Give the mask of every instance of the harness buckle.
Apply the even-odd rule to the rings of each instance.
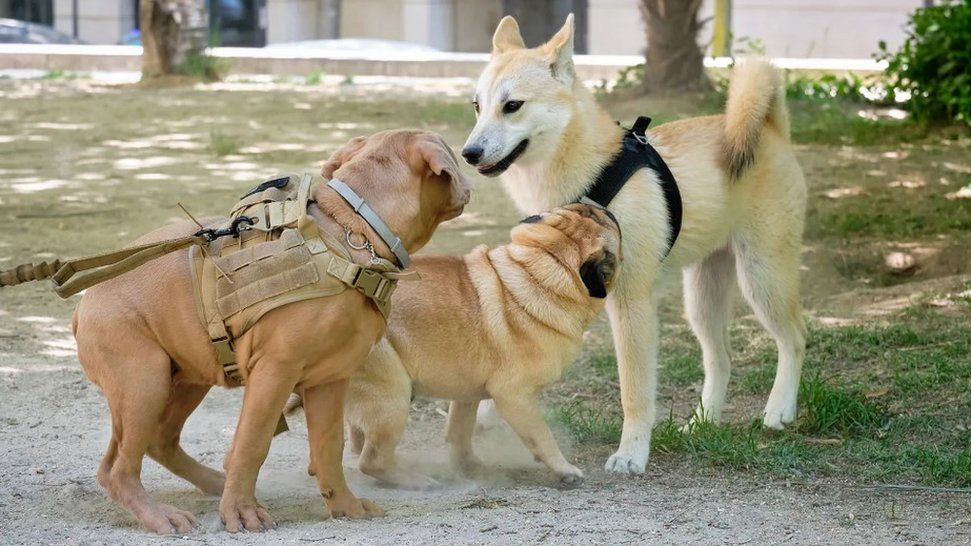
[[[247,230],[258,222],[255,217],[239,216],[232,221],[229,227],[221,229],[205,228],[196,232],[193,236],[200,236],[208,242],[212,242],[217,239],[226,236],[231,236],[234,238],[238,238],[241,232]]]

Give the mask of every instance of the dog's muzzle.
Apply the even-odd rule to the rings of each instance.
[[[496,176],[502,173],[518,159],[527,148],[529,141],[528,139],[524,139],[504,158],[498,162],[492,165],[480,166],[477,169],[480,174],[488,176]]]

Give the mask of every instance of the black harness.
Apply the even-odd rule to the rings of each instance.
[[[605,209],[633,175],[642,168],[649,168],[658,175],[668,210],[669,228],[667,247],[663,255],[666,257],[674,245],[680,232],[682,223],[682,200],[675,178],[662,158],[653,146],[649,143],[645,133],[651,121],[649,117],[642,116],[637,118],[633,126],[625,132],[620,151],[602,171],[581,201],[590,201]]]

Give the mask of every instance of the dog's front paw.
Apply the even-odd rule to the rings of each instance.
[[[795,419],[797,412],[797,404],[795,399],[776,401],[770,397],[765,409],[764,414],[763,423],[764,427],[775,430],[783,430],[786,425],[792,423]]]
[[[565,472],[558,472],[560,489],[571,489],[579,487],[584,482],[584,473],[578,468],[571,466],[569,470]]]
[[[260,532],[275,528],[276,524],[266,509],[252,498],[228,498],[224,495],[219,507],[220,516],[227,530],[231,533],[235,533],[245,530],[251,532]]]
[[[620,450],[609,457],[605,465],[605,471],[622,474],[633,475],[643,474],[645,470],[648,458],[647,453],[642,455],[626,453]]]
[[[465,477],[474,477],[485,472],[485,465],[474,454],[467,454],[455,455],[453,454],[450,460],[453,468]]]
[[[197,524],[193,515],[183,510],[164,504],[158,504],[140,514],[139,520],[142,525],[149,530],[157,534],[163,535],[174,534],[184,534],[190,532]]]
[[[384,517],[385,511],[373,502],[366,499],[360,499],[351,495],[345,495],[345,496],[327,499],[326,504],[332,518],[345,517],[349,519],[369,519],[373,517]]]

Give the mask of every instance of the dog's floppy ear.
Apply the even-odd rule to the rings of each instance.
[[[368,137],[360,136],[352,139],[332,154],[332,156],[321,166],[321,175],[328,180],[332,178],[335,171],[340,168],[342,164],[350,160],[364,145]]]
[[[550,63],[550,69],[553,77],[567,84],[572,84],[575,78],[575,71],[573,62],[574,42],[574,16],[571,12],[567,17],[564,25],[548,42],[540,46],[540,51],[546,56]]]
[[[450,187],[450,209],[456,208],[460,211],[468,202],[470,198],[470,184],[468,180],[462,173],[452,150],[439,135],[428,135],[417,143],[417,150],[431,174],[445,178]]]
[[[602,299],[607,296],[607,287],[608,279],[612,279],[617,260],[611,252],[605,251],[603,256],[598,260],[590,260],[581,265],[579,272],[582,282],[586,286],[589,296]]]
[[[517,49],[525,49],[525,44],[521,35],[519,26],[516,20],[512,16],[506,15],[499,23],[493,37],[493,47],[492,54],[494,55]]]

